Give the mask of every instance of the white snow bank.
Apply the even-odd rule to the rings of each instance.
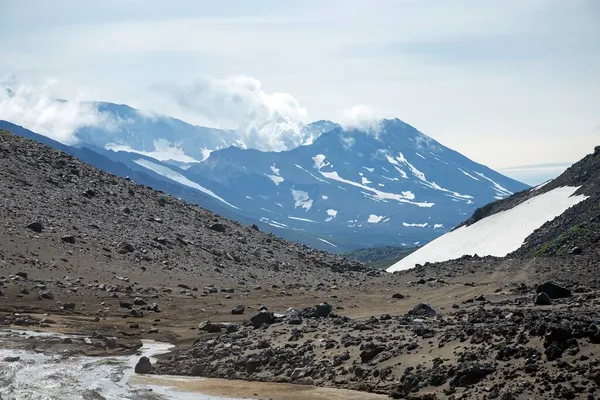
[[[276,186],[277,186],[284,181],[284,178],[276,175],[271,175],[265,174],[267,177],[271,179]]]
[[[464,226],[454,231],[448,233],[429,243],[387,269],[390,272],[414,268],[416,264],[424,264],[428,262],[439,262],[459,258],[465,255],[493,256],[502,257],[518,249],[523,245],[525,240],[534,230],[563,213],[569,208],[586,199],[584,195],[571,196],[577,191],[579,187],[561,187],[532,198],[507,211],[500,212],[485,218],[469,226]]]
[[[296,208],[300,207],[308,211],[312,208],[313,200],[311,199],[310,198],[308,193],[304,191],[297,190],[291,189],[291,191],[295,204],[294,203],[294,208]]]
[[[337,215],[337,210],[333,209],[327,209],[326,212],[328,216],[325,221],[328,222],[334,219]]]
[[[239,208],[229,203],[225,200],[210,190],[205,188],[197,183],[190,180],[181,174],[168,168],[158,164],[156,164],[145,159],[139,159],[134,161],[135,163],[153,171],[154,172],[181,184],[195,189],[204,193],[224,203],[233,208],[238,209]]]
[[[370,214],[367,221],[369,223],[378,223],[385,217],[383,216],[379,216],[372,214]]]

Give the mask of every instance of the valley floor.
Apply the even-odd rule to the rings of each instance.
[[[526,261],[468,258],[394,274],[379,272],[335,278],[303,277],[292,284],[275,275],[241,283],[232,275],[229,282],[170,271],[158,279],[143,273],[126,278],[94,269],[79,269],[75,278],[62,268],[39,268],[21,265],[3,266],[0,305],[0,325],[17,329],[37,329],[88,335],[91,343],[60,344],[61,351],[87,355],[132,354],[143,338],[175,343],[178,348],[156,361],[150,374],[187,375],[344,388],[382,394],[397,398],[446,399],[596,398],[600,392],[600,362],[597,355],[600,350],[600,278],[597,274],[597,255],[566,258],[557,258]],[[552,305],[534,305],[535,286],[551,279],[572,290],[572,297],[552,301]],[[257,329],[248,322],[263,306],[272,312],[282,313],[279,323],[266,318]],[[332,305],[332,314],[320,319],[314,306],[324,302]],[[255,398],[287,399],[284,394],[256,392]],[[240,316],[230,313],[238,304],[246,307]],[[425,307],[415,309],[421,302],[430,305],[435,314]],[[36,350],[49,352],[40,341]]]

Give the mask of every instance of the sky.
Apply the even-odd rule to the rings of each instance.
[[[307,0],[300,1],[196,0],[105,0],[97,2],[74,0],[0,0],[0,77],[31,98],[36,97],[36,116],[48,105],[40,94],[67,99],[110,101],[184,119],[192,123],[229,128],[273,119],[285,123],[364,118],[399,118],[446,145],[479,162],[519,177],[548,174],[582,158],[600,143],[600,4],[598,0]],[[76,122],[87,119],[86,110],[68,110]],[[62,123],[66,133],[74,124]]]

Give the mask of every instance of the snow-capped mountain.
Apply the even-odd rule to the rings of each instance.
[[[456,259],[466,255],[491,256],[502,257],[512,254],[516,256],[538,256],[580,254],[589,251],[598,251],[597,243],[600,238],[600,145],[594,152],[572,166],[558,178],[491,204],[479,209],[459,227],[431,242],[399,261],[387,270],[391,272],[413,268],[418,264],[423,265],[428,262],[439,262]]]
[[[300,136],[305,145],[281,152],[267,152],[246,148],[237,132],[194,126],[170,117],[144,115],[131,107],[106,103],[97,103],[99,111],[109,114],[116,125],[110,129],[84,127],[77,130],[78,148],[93,152],[112,163],[105,170],[122,175],[122,168],[110,171],[116,165],[124,166],[130,175],[172,194],[200,204],[220,214],[248,222],[256,222],[263,230],[319,248],[340,251],[369,246],[390,245],[417,246],[428,242],[446,232],[469,217],[476,208],[528,188],[528,186],[504,176],[453,151],[400,120],[383,120],[365,129],[345,129],[331,121],[320,121],[303,126]],[[104,161],[93,164],[103,169]]]

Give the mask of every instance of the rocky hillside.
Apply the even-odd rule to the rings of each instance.
[[[363,274],[370,271],[360,263],[283,240],[249,226],[227,220],[206,210],[136,183],[101,171],[65,153],[2,130],[0,134],[0,238],[0,263],[2,267],[19,264],[38,270],[60,268],[75,275],[102,276],[145,276],[163,279],[192,277],[198,279],[249,282],[277,275],[277,282],[311,280],[316,276],[323,280],[334,279],[340,275]]]
[[[598,249],[598,243],[600,239],[600,146],[597,146],[592,153],[573,165],[557,178],[536,188],[518,193],[505,199],[494,202],[475,211],[474,215],[462,225],[468,226],[482,219],[503,211],[508,210],[530,199],[558,188],[567,186],[580,187],[574,194],[588,196],[588,199],[572,207],[556,218],[548,222],[535,231],[526,239],[525,244],[513,255],[523,256],[566,255],[573,252],[578,255],[584,251],[592,252]]]

